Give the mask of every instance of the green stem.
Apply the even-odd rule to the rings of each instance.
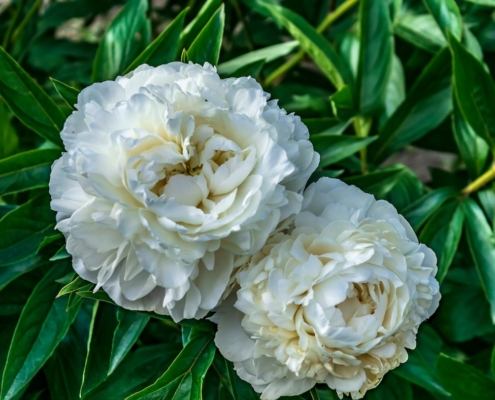
[[[332,24],[359,2],[359,0],[347,0],[337,8],[334,12],[327,14],[324,20],[320,23],[316,29],[318,33],[322,33],[326,31]],[[301,49],[291,58],[283,64],[267,77],[265,81],[265,85],[271,85],[275,80],[284,75],[301,61],[304,57],[305,53],[304,49]]]
[[[17,38],[22,32],[27,24],[37,11],[40,6],[41,6],[42,2],[42,0],[37,0],[31,7],[25,17],[14,32],[12,36],[12,41],[15,41]]]
[[[495,164],[493,164],[490,169],[480,176],[474,181],[464,188],[462,191],[463,194],[467,195],[471,194],[475,192],[481,188],[494,179],[495,179]]]

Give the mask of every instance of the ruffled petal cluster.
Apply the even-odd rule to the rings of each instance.
[[[308,130],[297,116],[286,114],[252,78],[221,79],[211,65],[184,64],[176,62],[155,68],[144,65],[129,74],[114,81],[93,84],[79,94],[75,112],[68,118],[61,134],[67,152],[53,166],[50,182],[53,209],[57,211],[58,229],[66,235],[68,252],[73,256],[74,266],[79,275],[103,288],[117,304],[129,309],[154,311],[161,314],[170,314],[176,321],[186,318],[200,318],[217,305],[225,290],[235,267],[242,262],[242,257],[251,255],[262,248],[271,233],[300,211],[304,186],[320,160],[309,141]]]
[[[420,243],[410,226],[391,204],[385,201],[376,201],[374,197],[335,179],[323,178],[306,189],[302,208],[289,231],[275,234],[237,275],[239,290],[220,305],[213,320],[219,324],[215,342],[223,355],[233,362],[239,376],[254,386],[264,400],[304,393],[317,383],[323,383],[336,390],[340,397],[348,393],[355,399],[362,398],[367,390],[376,387],[387,372],[407,360],[407,349],[415,349],[418,326],[436,310],[440,298],[438,282],[434,278],[437,271],[436,257],[432,250]]]

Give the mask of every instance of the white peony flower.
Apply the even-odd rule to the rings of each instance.
[[[349,394],[355,399],[362,398],[367,390],[377,386],[386,372],[407,360],[406,348],[414,349],[418,326],[436,310],[440,298],[438,282],[434,278],[437,271],[436,257],[432,250],[419,242],[411,227],[392,205],[385,201],[376,201],[373,196],[335,179],[323,178],[306,189],[302,212],[296,218],[292,232],[288,234],[279,233],[273,236],[263,250],[254,255],[249,266],[238,274],[239,291],[220,305],[213,319],[219,325],[215,340],[222,354],[233,362],[239,376],[248,382],[266,399],[300,394],[310,389],[317,383],[325,383],[340,395]]]
[[[117,80],[93,84],[79,94],[75,112],[68,118],[61,134],[67,151],[53,166],[50,182],[53,209],[58,212],[58,228],[67,237],[67,250],[74,257],[73,265],[79,275],[103,288],[117,304],[130,309],[154,311],[161,314],[169,314],[177,321],[183,318],[200,318],[217,305],[228,283],[237,257],[258,251],[265,243],[269,234],[301,209],[303,187],[318,164],[319,158],[308,139],[308,130],[299,118],[280,109],[252,78],[220,79],[214,67],[176,62],[155,68],[145,65]]]

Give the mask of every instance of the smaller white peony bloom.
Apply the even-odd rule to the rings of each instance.
[[[319,159],[310,142],[308,130],[298,117],[280,108],[253,78],[221,79],[212,65],[185,64],[176,62],[154,68],[144,65],[117,80],[93,84],[79,94],[76,109],[67,120],[61,135],[67,152],[54,164],[50,180],[51,206],[57,212],[58,228],[67,237],[67,250],[73,257],[73,266],[79,275],[103,288],[116,303],[128,309],[145,310],[171,315],[176,321],[186,318],[202,318],[220,301],[238,262],[262,248],[270,234],[301,210],[303,190],[310,175],[316,169]]]
[[[363,398],[366,391],[377,386],[385,373],[407,360],[407,349],[415,349],[418,326],[437,309],[440,297],[438,283],[434,278],[437,271],[436,257],[432,250],[419,242],[411,227],[391,204],[335,179],[324,178],[306,188],[302,211],[296,218],[290,234],[279,233],[273,236],[262,250],[253,256],[249,265],[238,274],[239,290],[220,305],[213,319],[219,326],[215,341],[222,354],[233,362],[239,376],[251,384],[263,399],[276,399],[282,396],[298,395],[310,389],[317,383],[325,383],[340,395],[349,394],[355,399]]]

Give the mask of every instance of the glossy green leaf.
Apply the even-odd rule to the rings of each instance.
[[[342,179],[348,184],[357,186],[364,191],[373,194],[376,198],[381,199],[385,197],[393,188],[401,178],[404,172],[407,171],[406,167],[400,164],[390,166],[376,170],[370,173],[363,175],[355,176]]]
[[[444,49],[437,54],[425,68],[408,93],[405,100],[385,123],[379,133],[379,139],[370,147],[369,154],[375,163],[381,162],[394,152],[405,146],[417,140],[439,125],[450,113],[452,109],[452,104],[450,96],[451,91],[450,62],[450,56],[448,50]]]
[[[442,347],[442,341],[438,334],[428,324],[420,327],[419,333],[417,339],[417,348],[408,352],[408,361],[402,364],[394,371],[397,375],[406,380],[425,389],[431,393],[441,398],[445,396],[450,397],[450,393],[443,384],[435,369],[435,365]]]
[[[462,204],[465,217],[465,223],[468,242],[472,256],[481,278],[483,288],[487,298],[491,306],[491,320],[495,322],[495,243],[493,240],[493,232],[485,217],[480,207],[472,199],[468,199]]]
[[[36,254],[27,257],[24,259],[8,264],[0,264],[0,292],[7,285],[12,281],[16,279],[20,276],[38,267],[42,264],[42,257]]]
[[[340,89],[344,84],[348,84],[352,88],[354,83],[350,72],[345,64],[338,54],[324,37],[320,34],[305,20],[301,16],[286,8],[264,1],[258,0],[253,2],[257,10],[271,17],[286,28],[291,35],[296,39],[305,51],[319,67],[337,89]]]
[[[18,146],[19,139],[14,128],[11,123],[10,113],[7,106],[5,105],[3,101],[0,101],[0,142],[3,146],[0,146],[0,159],[5,158],[14,154]]]
[[[43,369],[46,377],[51,398],[54,399],[77,399],[79,395],[86,351],[84,344],[72,327],[63,340],[62,340],[52,356],[47,361]]]
[[[112,374],[129,352],[150,319],[149,315],[138,313],[121,308],[119,308],[116,315],[118,324],[114,332],[108,375]]]
[[[222,3],[222,0],[206,0],[197,15],[184,29],[181,34],[179,49],[180,50],[184,48],[189,48],[193,42],[211,18],[218,10]]]
[[[464,215],[458,201],[454,199],[442,205],[433,215],[425,226],[420,236],[420,242],[428,245],[435,253],[437,257],[438,272],[435,278],[441,283],[446,275],[451,264],[458,247],[462,232],[464,219]]]
[[[127,400],[131,400],[144,399],[148,400],[158,398],[166,400],[171,399],[188,399],[192,400],[201,399],[201,391],[204,377],[213,360],[215,353],[215,347],[213,341],[213,336],[200,331],[195,331],[192,335],[191,339],[164,374],[152,385],[133,395],[128,397]]]
[[[77,97],[80,92],[79,90],[68,85],[60,81],[50,77],[50,79],[60,97],[64,100],[67,105],[73,109],[77,101]]]
[[[491,370],[491,372],[492,376],[495,377],[495,345],[492,351],[491,362],[490,364]]]
[[[354,136],[344,135],[335,135],[331,136],[316,134],[318,135],[311,135],[310,139],[315,149],[320,155],[320,167],[325,167],[333,164],[354,154],[365,147],[376,139],[376,137],[359,138]]]
[[[466,1],[477,4],[488,6],[495,7],[495,0],[466,0]]]
[[[387,85],[392,65],[393,47],[393,41],[392,30],[389,15],[388,2],[385,0],[360,0],[359,20],[360,44],[359,60],[357,84],[357,99],[358,107],[361,113],[367,113],[378,109],[382,107],[385,101]]]
[[[110,366],[110,361],[114,332],[118,323],[116,316],[117,307],[104,302],[94,302],[93,313],[89,333],[89,337],[87,347],[87,352],[80,394],[80,397],[84,397],[100,384],[106,380]]]
[[[133,70],[142,64],[146,64],[156,67],[160,65],[175,61],[179,54],[179,45],[180,35],[184,24],[185,16],[188,11],[188,7],[182,11],[142,53],[127,67],[123,74],[125,74]]]
[[[146,13],[148,9],[148,0],[129,0],[112,22],[107,29],[99,45],[93,65],[92,80],[97,82],[114,79],[118,75],[122,73],[126,68],[147,46],[150,40],[150,21],[146,18]]]
[[[486,399],[495,398],[495,381],[477,369],[464,363],[461,361],[443,354],[441,354],[438,360],[437,367],[438,373],[442,379],[445,385],[450,391],[454,400],[479,399]]]
[[[35,198],[25,203],[21,206],[11,211],[0,220],[0,259],[2,264],[9,264],[23,259],[29,254],[35,253],[45,237],[49,236],[54,234],[55,218],[54,212],[50,209],[50,200],[48,196],[43,195]]]
[[[392,373],[387,373],[384,378],[379,385],[375,388],[369,391],[366,396],[366,400],[413,400],[413,391],[411,385],[407,381]]]
[[[465,163],[470,176],[474,179],[481,175],[486,164],[489,151],[489,148],[486,142],[483,138],[476,134],[464,117],[456,101],[454,101],[454,111],[452,115],[452,121],[454,137],[461,156]]]
[[[435,53],[447,45],[447,43],[441,29],[439,27],[433,16],[429,14],[420,14],[404,13],[397,18],[394,24],[394,32],[402,39],[423,50],[433,53]]]
[[[123,399],[141,390],[156,380],[163,371],[167,369],[179,352],[180,347],[174,346],[167,344],[162,344],[158,345],[148,346],[141,347],[128,355],[116,369],[114,373],[108,377],[109,378],[84,398],[86,400],[98,400]]]
[[[225,384],[231,395],[233,400],[255,400],[259,399],[259,395],[255,392],[250,384],[240,378],[237,373],[234,369],[233,364],[225,359],[218,353],[215,358],[216,366],[219,362],[223,362],[224,368],[219,372],[225,380]]]
[[[63,259],[73,257],[67,252],[65,244],[50,258],[50,261],[55,261]]]
[[[358,111],[354,103],[354,100],[351,88],[347,85],[343,85],[337,92],[330,96],[330,100],[332,108],[333,114],[341,121],[346,121],[352,118]]]
[[[449,41],[453,59],[453,75],[454,89],[457,101],[463,116],[476,133],[487,141],[489,145],[493,148],[495,144],[495,117],[492,105],[495,104],[495,84],[489,73],[485,69],[483,65],[463,46],[451,35]]]
[[[88,282],[82,279],[81,277],[77,276],[74,280],[66,285],[61,289],[57,295],[57,297],[59,297],[78,291],[82,291],[91,290],[94,285],[94,284]]]
[[[59,134],[62,129],[65,120],[65,116],[55,103],[43,90],[22,68],[4,49],[0,47],[0,94],[13,112],[22,123],[44,138],[52,142],[62,148],[62,141]]]
[[[401,60],[394,54],[392,58],[392,65],[390,74],[385,93],[385,98],[384,105],[386,117],[390,117],[405,99],[406,95],[405,80],[404,69]]]
[[[38,149],[16,154],[4,159],[0,160],[0,194],[4,194],[13,193],[43,187],[47,188],[52,164],[61,154],[60,150],[54,149]]]
[[[281,43],[247,53],[223,63],[219,64],[217,68],[219,75],[232,76],[238,71],[245,67],[246,65],[255,63],[261,61],[268,63],[285,56],[297,48],[299,44],[297,41],[291,41],[289,42]]]
[[[213,65],[218,63],[222,42],[225,19],[224,5],[222,5],[215,13],[204,27],[188,49],[187,54],[190,61],[201,64],[207,62]]]
[[[54,299],[60,286],[55,280],[66,274],[71,267],[69,263],[61,261],[55,264],[36,286],[23,309],[16,328],[10,347],[5,369],[2,380],[2,385],[0,399],[5,400],[12,399],[33,377],[51,355],[68,330],[77,313],[77,308],[66,313],[67,298]]]
[[[462,29],[462,17],[459,8],[454,0],[423,0],[426,6],[438,24],[441,30],[447,35],[447,31],[450,31],[457,39],[461,39]]]
[[[432,191],[423,196],[403,210],[402,214],[411,225],[416,232],[442,205],[447,200],[458,193],[455,189],[448,187],[444,187]]]

